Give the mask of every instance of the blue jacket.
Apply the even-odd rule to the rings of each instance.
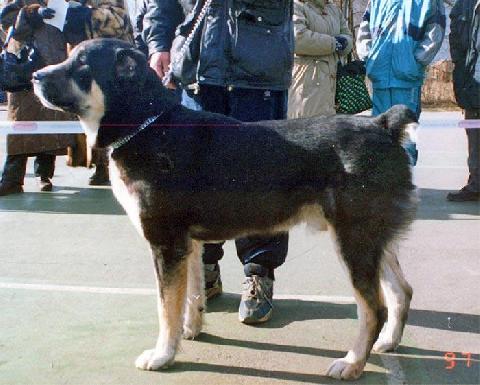
[[[446,21],[443,0],[371,0],[363,18],[357,38],[357,48],[360,58],[366,60],[366,70],[374,88],[409,88],[421,86],[424,80],[425,68],[433,59],[440,48],[445,34],[445,25]]]

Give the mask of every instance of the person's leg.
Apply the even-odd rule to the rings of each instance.
[[[480,123],[478,127],[466,130],[468,143],[468,158],[469,176],[468,185],[471,191],[480,192]],[[469,110],[465,112],[465,119],[469,119],[480,120],[480,110]]]
[[[56,156],[54,155],[43,153],[41,153],[36,156],[34,163],[34,170],[35,176],[41,178],[50,179],[54,176],[55,162]]]
[[[480,124],[478,128],[470,128],[466,129],[467,140],[468,142],[468,160],[469,176],[467,184],[462,189],[457,192],[447,194],[447,199],[450,201],[455,201],[459,202],[466,201],[476,201],[480,200]],[[480,110],[465,110],[465,119],[469,120],[471,119],[480,120]]]
[[[41,191],[52,191],[52,183],[50,179],[53,177],[55,166],[55,155],[44,153],[39,153],[36,157],[34,163],[34,171],[35,175],[38,179],[38,183]]]
[[[255,323],[267,321],[271,316],[273,307],[272,302],[274,273],[274,269],[284,263],[288,249],[288,233],[283,233],[273,237],[248,237],[236,240],[237,254],[244,267],[244,272],[246,276],[245,285],[239,310],[239,320],[245,323]],[[279,91],[244,89],[235,89],[228,93],[229,107],[230,111],[229,115],[239,120],[249,122],[262,120],[285,119],[287,111],[287,91]]]
[[[376,116],[388,110],[392,106],[391,89],[385,89],[373,88],[372,97],[372,116]]]
[[[97,148],[92,150],[93,162],[95,165],[95,171],[93,175],[89,179],[89,185],[97,186],[100,185],[109,185],[109,172],[108,168],[109,162],[108,157],[108,153],[106,149],[101,149]]]
[[[0,196],[3,196],[23,192],[23,187],[24,179],[26,171],[26,167],[28,156],[23,154],[17,155],[7,155],[2,175],[2,179],[0,183]]]

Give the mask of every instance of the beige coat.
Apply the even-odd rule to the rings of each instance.
[[[335,36],[340,35],[344,36],[348,41],[347,49],[341,54],[347,55],[352,50],[352,34],[348,28],[347,23],[340,10],[336,5],[324,0],[294,0],[294,7],[295,54],[292,85],[289,90],[288,118],[308,117],[318,115],[335,115],[335,105],[336,73],[338,56],[335,52]]]

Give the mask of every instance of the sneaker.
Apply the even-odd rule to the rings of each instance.
[[[450,201],[456,202],[475,201],[479,201],[480,199],[480,192],[478,192],[470,190],[468,185],[467,185],[457,192],[447,194],[447,200]]]
[[[207,300],[217,296],[222,293],[222,284],[219,265],[217,264],[204,264],[205,290],[205,295]]]
[[[23,193],[24,191],[22,185],[16,183],[8,182],[0,182],[0,196],[4,196],[14,194]]]
[[[273,280],[267,276],[252,275],[247,277],[244,282],[244,288],[239,308],[239,321],[246,324],[253,324],[266,322],[271,318],[273,309],[272,296],[273,298]]]
[[[41,192],[48,192],[52,191],[53,186],[51,180],[47,177],[40,177],[36,179]]]

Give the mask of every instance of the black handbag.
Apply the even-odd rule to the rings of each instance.
[[[200,53],[200,49],[203,25],[203,21],[212,0],[206,0],[199,12],[198,9],[201,1],[197,2],[195,7],[182,26],[180,26],[180,31],[174,39],[172,43],[172,47],[170,52],[171,56],[171,73],[167,74],[164,83],[169,81],[170,76],[182,86],[187,87],[193,84],[197,83],[197,72]],[[182,30],[187,30],[191,29],[187,36],[184,35]]]
[[[7,45],[14,33],[14,29],[12,26],[9,31],[4,45],[0,55],[0,90],[4,91],[13,92],[28,90],[32,89],[32,83],[31,81],[33,72],[42,67],[42,61],[38,53],[32,44],[28,44],[23,47],[18,54],[15,54],[7,51]]]
[[[337,67],[336,90],[335,101],[337,113],[352,114],[356,114],[368,110],[372,108],[372,103],[365,81],[365,66],[363,61],[357,60],[343,64],[339,62]]]

